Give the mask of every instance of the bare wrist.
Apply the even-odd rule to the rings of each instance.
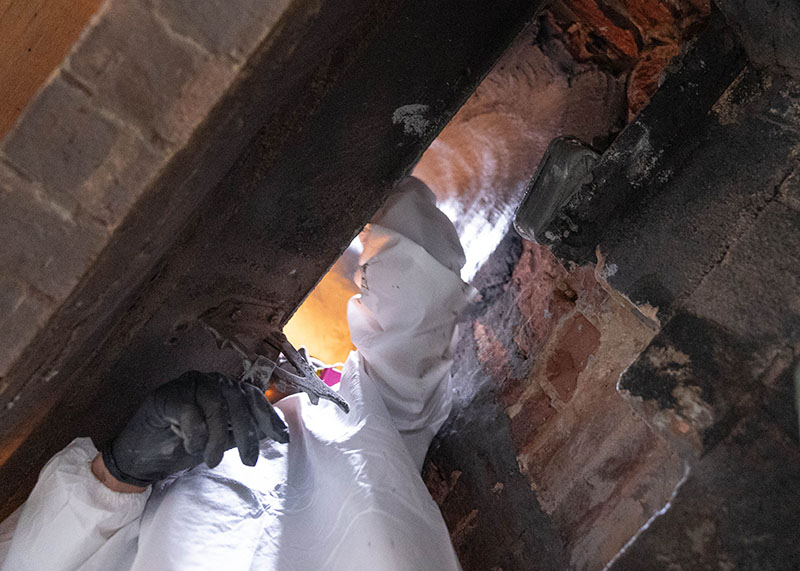
[[[107,469],[99,452],[91,462],[91,470],[93,475],[105,486],[115,492],[128,493],[143,493],[147,488],[121,482],[114,477]]]

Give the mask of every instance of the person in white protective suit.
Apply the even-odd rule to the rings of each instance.
[[[288,427],[290,443],[261,439],[246,467],[246,452],[237,437],[214,469],[205,462],[141,487],[117,480],[88,438],[78,438],[48,462],[27,502],[0,526],[0,559],[3,570],[240,569],[444,570],[460,568],[443,519],[419,475],[430,441],[448,416],[451,406],[450,376],[456,321],[473,290],[458,276],[465,259],[453,225],[435,205],[434,195],[419,179],[405,178],[362,234],[360,293],[348,302],[348,322],[355,347],[344,366],[339,392],[352,407],[348,415],[326,399],[313,406],[304,393],[282,399],[274,406]]]

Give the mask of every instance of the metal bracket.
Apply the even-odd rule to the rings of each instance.
[[[282,331],[278,330],[273,315],[265,315],[266,307],[245,302],[228,301],[204,313],[199,319],[203,326],[214,338],[219,349],[232,349],[242,357],[244,371],[241,380],[252,384],[265,391],[269,388],[270,383],[274,382],[279,391],[285,392],[290,387],[306,393],[313,404],[318,404],[320,398],[332,401],[345,412],[349,413],[349,405],[340,395],[331,389],[318,377],[309,363],[291,344]],[[299,374],[294,374],[271,359],[247,349],[245,345],[237,339],[240,335],[260,339],[285,357]]]

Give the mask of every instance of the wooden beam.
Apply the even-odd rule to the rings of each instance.
[[[0,109],[0,139],[8,132],[37,90],[62,61],[89,20],[99,7],[103,0],[72,0],[68,2],[53,0],[0,0],[0,99],[3,103]]]

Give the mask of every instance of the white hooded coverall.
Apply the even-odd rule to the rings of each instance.
[[[156,484],[142,494],[124,494],[109,490],[90,472],[90,462],[97,452],[89,438],[78,438],[48,462],[27,502],[0,526],[0,558],[4,570],[158,570],[162,569],[401,570],[437,570],[460,569],[443,520],[419,474],[430,442],[451,409],[450,369],[456,319],[473,290],[458,277],[465,258],[452,223],[436,208],[433,194],[418,179],[406,178],[362,235],[361,294],[349,300],[348,317],[352,339],[358,351],[351,353],[344,367],[340,392],[352,408],[348,415],[326,400],[312,406],[305,393],[287,397],[275,405],[290,428],[290,444],[262,441],[256,467],[243,466],[235,448],[227,451],[220,466],[210,470],[205,464]]]

